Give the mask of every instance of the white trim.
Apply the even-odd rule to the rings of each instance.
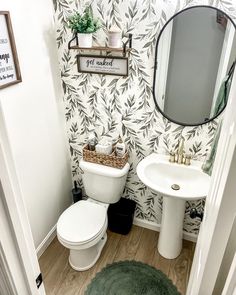
[[[150,229],[155,231],[160,232],[160,229],[161,225],[154,222],[149,221],[134,217],[133,224],[144,228]],[[183,239],[196,243],[197,239],[197,235],[192,233],[190,233],[183,231]]]
[[[1,100],[0,103],[0,173],[0,177],[4,194],[3,198],[9,213],[9,221],[12,225],[18,249],[22,264],[22,271],[25,275],[29,290],[31,295],[46,295],[43,282],[38,290],[35,281],[40,272],[39,266],[29,222],[26,207],[24,203],[22,192],[19,184],[15,166],[13,161],[11,148],[9,142],[8,135],[5,126],[5,119],[1,107]]]
[[[11,295],[17,295],[17,291],[11,274],[3,248],[0,241],[0,294]]]
[[[236,293],[236,279],[235,281],[236,275],[236,253],[235,253],[232,264],[231,265],[225,285],[223,290],[222,295],[235,295]]]
[[[45,251],[51,243],[56,236],[56,226],[55,224],[52,228],[40,244],[37,248],[38,249],[36,249],[38,260],[41,256]]]
[[[141,227],[149,229],[155,231],[160,232],[160,224],[157,224],[157,223],[146,220],[145,220],[138,218],[135,217],[133,221],[133,224]]]
[[[196,234],[190,233],[183,231],[183,239],[186,240],[196,243],[197,241],[198,235]]]
[[[236,162],[233,161],[233,156],[236,160],[236,127],[235,129],[236,119],[235,115],[236,109],[236,73],[234,75],[222,127],[213,170],[210,189],[206,201],[203,221],[200,230],[191,271],[186,295],[207,295],[212,293],[220,267],[230,234],[235,215],[236,204],[235,193],[235,180]]]

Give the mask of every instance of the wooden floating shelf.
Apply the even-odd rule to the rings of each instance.
[[[99,46],[85,47],[80,47],[76,45],[72,45],[74,46],[70,46],[70,49],[80,50],[95,51],[99,51],[116,52],[122,52],[120,53],[124,52],[124,48],[117,48],[103,47]],[[126,52],[129,52],[133,49],[131,48],[126,48]]]
[[[77,35],[75,34],[73,38],[69,41],[68,45],[68,49],[78,50],[91,51],[104,51],[108,53],[109,52],[116,52],[123,53],[124,57],[125,56],[131,52],[132,48],[132,34],[127,35],[129,36],[125,36],[127,39],[127,41],[122,44],[124,45],[120,48],[111,48],[107,46],[100,46],[84,47],[80,47],[79,44]],[[72,45],[72,43],[73,42],[77,45]]]

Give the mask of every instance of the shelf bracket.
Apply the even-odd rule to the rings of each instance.
[[[129,34],[127,38],[127,41],[123,43],[123,56],[126,56],[127,50],[127,46],[129,43],[129,48],[132,48],[132,34]]]
[[[74,34],[74,37],[69,41],[68,45],[68,49],[71,49],[71,44],[75,39],[77,47],[78,45],[78,39],[77,34]]]

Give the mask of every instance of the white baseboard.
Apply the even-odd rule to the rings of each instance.
[[[134,218],[133,224],[141,227],[149,229],[160,232],[160,224],[158,224],[154,222],[149,221],[138,218]],[[195,234],[189,233],[184,231],[183,234],[183,239],[194,242],[198,241],[197,240],[197,235]]]
[[[39,257],[40,259],[40,257],[51,243],[52,241],[56,236],[56,225],[54,225],[52,229],[49,232],[44,239],[37,248],[36,251],[38,259]]]
[[[138,226],[142,227],[156,231],[158,231],[159,233],[160,229],[160,224],[155,223],[153,222],[138,218],[135,217],[133,221],[133,224]]]

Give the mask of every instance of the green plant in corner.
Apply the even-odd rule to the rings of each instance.
[[[92,11],[90,7],[87,7],[84,12],[85,13],[81,14],[77,12],[69,18],[68,23],[69,28],[71,28],[72,32],[75,33],[82,33],[84,34],[89,33],[93,33],[95,32],[101,27],[98,19],[94,19]]]

